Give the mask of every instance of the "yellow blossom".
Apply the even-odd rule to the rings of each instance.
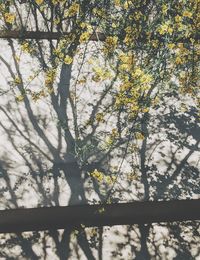
[[[96,169],[91,173],[89,174],[99,182],[102,182],[104,177],[104,174]]]
[[[74,16],[79,12],[80,6],[78,3],[73,3],[69,8],[64,14],[64,17],[70,17]]]
[[[83,29],[87,28],[87,23],[85,22],[81,22],[80,25],[81,28]]]
[[[119,134],[117,129],[115,127],[114,129],[113,127],[112,132],[111,134],[112,138],[116,138],[119,137]]]
[[[175,21],[178,23],[182,21],[182,17],[178,15],[175,16]]]
[[[173,49],[175,46],[175,44],[174,43],[171,43],[167,44],[167,46],[169,49]]]
[[[126,0],[124,3],[124,9],[127,10],[128,10],[128,9],[132,3],[130,0]]]
[[[130,53],[121,53],[119,56],[120,61],[124,64],[121,65],[129,65],[129,68],[131,64],[132,65],[134,61],[134,58],[132,54]]]
[[[20,62],[20,57],[17,55],[14,56],[14,57],[17,62]]]
[[[137,22],[142,16],[142,13],[140,12],[135,12],[134,14],[134,18]]]
[[[111,48],[112,49],[116,48],[118,40],[118,37],[116,36],[108,36],[105,41],[105,42],[107,46],[107,48]]]
[[[148,113],[149,112],[149,108],[143,108],[142,111],[144,113]]]
[[[106,138],[106,146],[105,144],[106,148],[108,148],[113,145],[114,141],[114,139],[110,136]]]
[[[153,80],[152,76],[149,74],[145,74],[145,73],[141,76],[140,81],[143,85],[144,84],[151,83]]]
[[[15,16],[16,18],[15,14],[9,13],[5,13],[5,20],[6,22],[12,24],[15,20]]]
[[[81,22],[80,27],[83,29],[87,29],[88,32],[92,33],[93,32],[93,28],[90,24],[85,22]]]
[[[83,32],[80,37],[80,41],[79,39],[80,43],[82,43],[88,41],[91,35],[90,32]]]
[[[127,180],[132,181],[139,179],[138,178],[137,173],[135,171],[131,171],[127,176]]]
[[[158,47],[159,43],[159,41],[157,40],[152,40],[151,42],[153,47],[156,48]]]
[[[116,176],[112,175],[110,176],[106,176],[105,178],[105,182],[110,185],[114,183],[116,180]]]
[[[125,32],[128,34],[131,34],[133,30],[134,29],[130,26],[128,26],[125,28]]]
[[[76,82],[79,84],[85,84],[87,81],[87,79],[84,75],[83,78],[80,79]]]
[[[168,10],[168,6],[165,4],[163,4],[162,7],[162,12],[165,16],[166,15]]]
[[[133,71],[132,76],[138,77],[142,75],[143,73],[141,69],[140,68],[136,68],[134,72]]]
[[[116,28],[117,26],[117,24],[116,23],[112,23],[111,27],[112,25],[112,28]]]
[[[19,102],[23,101],[24,100],[24,96],[22,95],[20,95],[16,97],[16,101]]]
[[[167,21],[167,22],[161,25],[158,29],[159,34],[163,35],[168,33],[171,34],[173,33],[173,29],[172,28],[169,21]]]
[[[66,55],[64,59],[64,63],[67,64],[71,64],[73,60],[73,58],[68,55]]]
[[[17,86],[18,85],[22,83],[21,79],[17,76],[16,76],[14,80],[14,82]]]
[[[46,71],[45,76],[45,84],[48,88],[50,84],[51,85],[52,85],[55,79],[56,75],[56,69],[48,69],[50,70]],[[53,88],[49,88],[50,92],[52,89]]]
[[[96,81],[94,82],[99,82],[101,80],[105,80],[111,77],[111,72],[107,69],[102,69],[101,67],[97,66],[98,67],[94,67],[93,70],[95,73],[92,78],[92,80]]]
[[[175,63],[178,65],[183,63],[183,61],[180,56],[177,56],[175,60]]]
[[[25,41],[21,44],[21,50],[28,53],[32,53],[34,50],[30,45],[30,43]]]
[[[145,136],[141,133],[137,132],[135,135],[136,139],[141,140],[145,139]]]
[[[55,19],[54,18],[54,22],[56,25],[60,23],[60,18],[59,17]]]
[[[192,13],[186,10],[183,12],[183,16],[186,17],[191,18],[192,17]]]
[[[97,112],[96,117],[97,122],[105,122],[103,113],[98,113]]]

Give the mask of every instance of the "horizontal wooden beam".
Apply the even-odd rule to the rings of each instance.
[[[21,39],[25,40],[26,39],[45,40],[56,40],[64,36],[66,36],[70,34],[68,33],[52,32],[40,31],[24,31],[8,30],[0,30],[0,39]],[[105,33],[97,32],[92,34],[89,40],[92,41],[105,41],[106,37]],[[189,38],[181,38],[179,39],[174,39],[174,43],[188,43],[192,44]],[[151,40],[157,40],[160,42],[165,43],[166,41],[164,38],[152,35]],[[200,39],[200,34],[196,34],[192,36],[190,37],[194,39],[197,41]],[[137,41],[141,42],[145,42],[148,40],[144,38]]]
[[[47,40],[55,40],[60,38],[64,36],[68,36],[70,34],[68,33],[51,32],[37,31],[12,31],[0,30],[0,38],[5,39],[26,39]],[[92,34],[89,40],[94,41],[104,41],[105,39],[105,35],[102,33],[96,33]]]
[[[87,227],[96,226],[130,225],[137,224],[180,221],[193,220],[200,220],[200,200],[175,200],[173,201],[153,201],[112,204],[100,205],[81,205],[62,207],[46,207],[42,208],[18,209],[4,210],[0,211],[0,233],[12,233],[28,231],[36,231],[54,229],[61,229],[80,226],[81,224]]]

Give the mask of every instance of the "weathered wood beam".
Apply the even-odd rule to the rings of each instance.
[[[53,229],[61,229],[80,226],[82,224],[87,227],[94,226],[132,225],[133,224],[152,223],[194,220],[200,220],[200,200],[175,200],[173,201],[151,201],[115,204],[97,205],[82,205],[62,207],[47,207],[41,208],[19,209],[4,210],[0,211],[0,233],[12,233],[28,231],[35,231]]]
[[[26,39],[45,40],[55,40],[61,38],[61,37],[69,35],[69,33],[52,32],[38,31],[23,31],[9,30],[11,31],[5,30],[0,30],[0,39],[21,39],[25,40]],[[105,41],[106,36],[104,33],[98,32],[93,34],[92,34],[89,40],[92,41]],[[177,39],[174,39],[174,42],[177,43],[190,43],[191,45],[191,42],[189,38],[181,38]],[[157,40],[160,42],[161,42],[165,43],[165,39],[162,38],[157,36],[153,36],[152,35],[151,40]],[[196,40],[197,42],[200,38],[200,36],[199,34],[195,34],[192,38]],[[141,39],[137,41],[141,42],[145,42],[148,40],[144,38]]]
[[[5,39],[26,39],[49,40],[55,40],[61,38],[61,37],[69,35],[69,33],[65,33],[53,32],[35,31],[8,31],[0,30],[0,38]],[[93,41],[104,41],[105,39],[105,35],[102,33],[95,33],[91,35],[90,40]]]

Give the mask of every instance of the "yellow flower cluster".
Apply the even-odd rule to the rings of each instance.
[[[113,52],[117,47],[118,41],[118,37],[116,36],[109,36],[107,37],[106,37],[105,41],[105,45],[103,49],[104,53],[107,54],[113,53]]]
[[[198,59],[196,55],[195,55],[186,48],[183,43],[179,43],[174,47],[175,51],[175,64],[178,65],[182,64],[186,64],[186,63],[191,61],[191,62],[196,60],[196,58]]]
[[[32,92],[31,94],[32,100],[36,102],[38,100],[42,97],[45,97],[46,96],[44,90],[42,90],[38,92]]]
[[[175,45],[174,43],[170,43],[166,45],[168,46],[167,47],[170,49],[174,49]]]
[[[10,24],[13,24],[15,20],[16,16],[15,14],[10,13],[6,13],[4,14],[5,20],[6,22]]]
[[[184,18],[185,17],[192,18],[192,12],[191,12],[187,10],[186,9],[183,13]]]
[[[130,7],[132,3],[132,1],[131,0],[127,0],[125,1],[123,6],[125,10],[128,10]]]
[[[34,51],[33,47],[31,47],[29,42],[25,41],[21,44],[21,50],[25,52],[30,54],[34,52]]]
[[[102,182],[104,178],[104,174],[96,169],[91,173],[89,174],[99,182]]]
[[[130,118],[131,117],[135,117],[139,112],[143,113],[148,112],[148,107],[145,106],[145,104],[141,104],[140,100],[142,95],[144,100],[145,99],[149,89],[150,89],[153,82],[153,78],[150,74],[145,72],[143,69],[138,66],[137,67],[133,58],[129,58],[123,55],[121,58],[121,64],[119,67],[120,76],[121,80],[121,83],[119,87],[119,90],[116,96],[115,103],[116,108],[122,107],[126,108],[129,113]]]
[[[161,25],[158,29],[158,31],[160,35],[169,34],[171,35],[173,33],[173,29],[171,24],[170,21],[167,21]]]
[[[118,138],[119,136],[118,130],[115,128],[113,128],[111,132],[112,139],[113,138]]]
[[[105,178],[105,182],[109,185],[113,184],[116,180],[116,176],[112,175],[110,176],[106,176]]]
[[[82,43],[87,42],[90,38],[92,34],[93,30],[93,27],[91,26],[92,25],[86,22],[82,22],[78,25],[80,26],[80,30],[83,31],[81,35],[80,34],[79,42]],[[84,32],[83,30],[84,28]]]
[[[112,183],[116,181],[116,176],[112,174],[113,175],[107,176],[106,176],[101,172],[96,169],[91,173],[89,174],[99,182],[103,182],[109,185],[114,184]]]
[[[162,7],[162,12],[165,16],[166,15],[168,10],[168,6],[165,4],[163,4]]]
[[[96,117],[97,122],[101,122],[104,123],[105,122],[103,113],[97,113],[95,119]]]
[[[110,136],[109,135],[106,139],[105,144],[105,149],[109,148],[113,145],[114,141],[114,139]]]
[[[57,47],[56,50],[55,48],[53,52],[58,58],[63,60],[64,56],[64,53],[63,53],[61,48],[59,47],[61,46]]]
[[[82,43],[86,42],[90,39],[91,33],[88,31],[84,32],[83,32],[80,37],[79,42]]]
[[[105,19],[106,18],[106,14],[104,9],[102,8],[93,8],[93,14],[101,18]]]
[[[126,53],[123,52],[119,54],[119,61],[121,62],[119,68],[122,71],[130,71],[135,61],[134,58],[133,54],[129,52],[127,53]]]
[[[124,43],[128,46],[130,46],[134,45],[135,41],[136,42],[139,35],[142,29],[142,27],[140,26],[136,27],[135,25],[131,26],[127,26],[125,29],[126,35],[124,39]]]
[[[78,11],[79,13],[80,5],[77,3],[73,3],[69,8],[66,12],[65,10],[64,16],[65,18],[68,17],[72,17],[76,15],[77,15]]]
[[[70,64],[73,62],[73,58],[71,56],[67,55],[66,55],[64,59],[64,63],[69,65]]]
[[[20,95],[18,96],[14,99],[18,102],[22,102],[24,99],[24,95]]]
[[[56,76],[56,69],[52,68],[52,69],[47,70],[45,74],[45,83],[46,87],[48,87],[52,86]]]
[[[135,134],[136,139],[139,140],[144,140],[145,138],[145,137],[142,133],[138,132]]]
[[[127,175],[127,180],[129,181],[133,181],[138,179],[138,176],[136,172],[134,171],[133,171],[128,174]]]
[[[98,66],[94,67],[92,68],[94,69],[92,69],[94,73],[93,77],[92,75],[92,80],[96,82],[98,82],[102,80],[105,80],[111,78],[111,76],[112,76],[110,71],[109,70],[104,68],[104,70],[102,67]]]
[[[144,72],[141,68],[137,67],[136,68],[131,74],[131,75],[134,79],[138,79],[140,82],[140,84],[142,84],[146,86],[146,85],[150,84],[153,80],[152,76],[149,74]],[[146,88],[142,88],[145,90],[146,90]],[[148,90],[148,87],[147,88]]]
[[[14,80],[14,84],[17,85],[21,84],[23,82],[21,80],[17,75]]]
[[[182,64],[184,61],[180,58],[182,57],[178,56],[175,58],[175,63],[178,65]]]
[[[88,32],[92,33],[93,29],[91,25],[91,24],[85,22],[81,22],[80,25],[80,26],[82,29],[86,29]]]
[[[108,36],[105,41],[106,43],[109,47],[114,47],[112,46],[116,47],[118,41],[118,37],[116,36]]]
[[[65,54],[67,47],[68,49],[69,44],[73,42],[75,36],[71,34],[67,35],[67,37],[62,37],[57,46],[53,51],[53,53],[56,57],[55,59],[55,63],[58,65],[63,62],[66,64],[71,64],[73,62],[73,58],[74,54],[68,55]]]
[[[87,82],[87,78],[84,76],[78,80],[77,83],[78,84],[85,84]]]
[[[180,15],[176,15],[175,18],[175,22],[178,23],[182,22],[182,17]]]

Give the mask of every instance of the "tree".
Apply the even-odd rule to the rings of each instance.
[[[2,119],[0,126],[12,148],[2,151],[2,174],[5,186],[2,191],[9,192],[11,198],[4,204],[5,208],[24,206],[19,197],[25,198],[27,193],[22,190],[29,176],[32,181],[33,190],[36,189],[35,196],[40,194],[31,206],[70,204],[101,203],[119,202],[123,200],[145,200],[181,198],[185,196],[192,198],[194,193],[200,193],[196,184],[199,177],[198,165],[189,158],[197,158],[199,149],[198,121],[199,97],[199,0],[183,1],[131,1],[75,1],[57,0],[13,1],[1,1],[0,10],[2,15],[1,24],[2,30],[1,37],[12,32],[18,36],[18,40],[7,39],[2,48],[10,48],[10,53],[1,54],[0,60],[6,70],[5,86],[1,89],[2,97],[7,96],[5,107],[0,107]],[[157,253],[158,243],[154,241],[154,227],[140,225],[140,233],[141,251],[137,254],[138,246],[132,246],[132,250],[139,259],[146,253],[145,260],[150,257],[147,247],[147,238],[151,236],[151,242],[155,246],[152,255]],[[65,230],[60,241],[58,232],[52,231],[48,233],[53,239],[57,249],[56,255],[61,259],[69,257],[69,245],[71,230]],[[80,227],[77,237],[78,242],[88,259],[94,259],[84,228]],[[21,246],[24,250],[24,257],[37,259],[37,255],[32,249],[31,245],[20,235]],[[63,200],[63,194],[61,181],[69,186],[71,193]],[[13,171],[24,173],[14,182]],[[31,236],[32,241],[41,241],[42,235]],[[158,155],[163,159],[164,166],[155,162]],[[29,31],[35,31],[35,39],[30,37]],[[193,233],[198,223],[194,223],[191,229]],[[101,258],[101,243],[99,243],[99,258]],[[47,40],[41,40],[43,32]],[[176,106],[170,103],[170,99],[176,102]],[[183,158],[176,155],[185,152]],[[90,242],[96,245],[93,237]],[[133,197],[128,197],[130,190]],[[98,232],[101,239],[102,230]],[[166,106],[170,112],[164,111]],[[190,107],[190,102],[196,103]],[[130,229],[127,235],[130,239]],[[25,39],[28,34],[30,39]],[[191,186],[192,192],[187,187]]]

